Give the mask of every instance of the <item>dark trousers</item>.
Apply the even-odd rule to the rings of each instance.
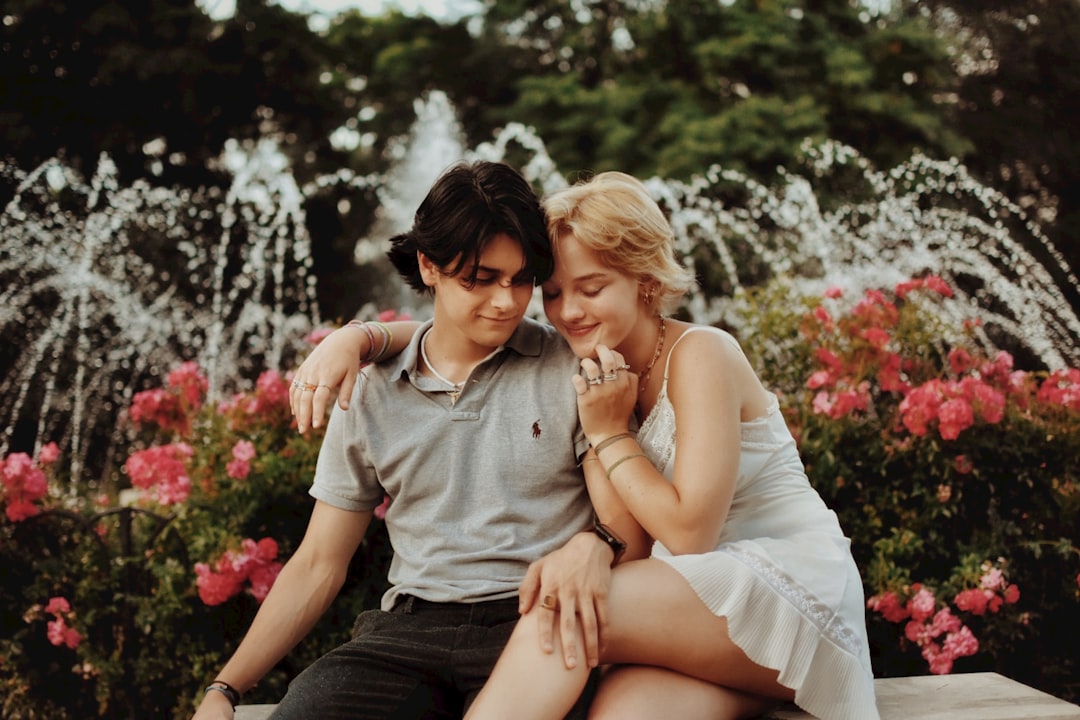
[[[516,598],[471,604],[435,603],[405,596],[390,612],[375,610],[364,612],[356,620],[351,641],[322,656],[293,680],[270,720],[459,720],[489,676],[519,617]],[[567,719],[584,719],[596,684],[593,680]]]

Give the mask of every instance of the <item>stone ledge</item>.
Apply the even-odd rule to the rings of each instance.
[[[1080,720],[1080,707],[995,673],[972,673],[951,675],[875,679],[875,688],[881,720]],[[237,708],[235,720],[267,720],[275,705],[242,705]],[[812,720],[812,716],[793,706],[784,706],[762,720]]]

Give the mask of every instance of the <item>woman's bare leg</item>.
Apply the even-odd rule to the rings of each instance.
[[[660,718],[678,718],[682,720],[739,720],[758,716],[778,705],[779,701],[720,686],[663,668],[637,665],[614,666],[605,673],[589,715],[590,720],[656,720]]]
[[[602,640],[602,664],[634,664],[665,668],[709,683],[763,697],[790,701],[795,693],[777,682],[778,671],[754,664],[730,639],[726,619],[712,614],[682,576],[664,562],[650,559],[623,564],[613,574],[608,600],[608,628]],[[588,673],[585,667],[566,670],[559,646],[549,655],[540,650],[535,610],[522,618],[487,684],[466,716],[471,720],[512,718],[561,719],[583,689]]]

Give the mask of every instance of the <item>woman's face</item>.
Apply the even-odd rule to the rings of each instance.
[[[542,286],[543,304],[548,320],[564,338],[578,357],[596,357],[595,347],[600,343],[618,351],[639,318],[638,283],[636,279],[615,270],[602,263],[598,254],[580,243],[572,234],[565,234],[557,246],[555,272]]]

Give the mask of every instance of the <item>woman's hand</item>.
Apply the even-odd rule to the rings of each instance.
[[[347,326],[338,329],[327,336],[318,344],[295,372],[290,390],[290,407],[296,419],[298,432],[305,433],[310,428],[317,428],[321,426],[328,410],[328,404],[334,388],[340,386],[337,396],[339,407],[347,410],[359,369],[361,353],[370,352],[368,337],[362,330]]]
[[[581,359],[582,374],[576,375],[571,379],[577,394],[579,416],[586,435],[592,442],[626,431],[637,400],[638,380],[637,374],[631,373],[621,354],[602,345],[597,345],[597,361],[590,358]]]

